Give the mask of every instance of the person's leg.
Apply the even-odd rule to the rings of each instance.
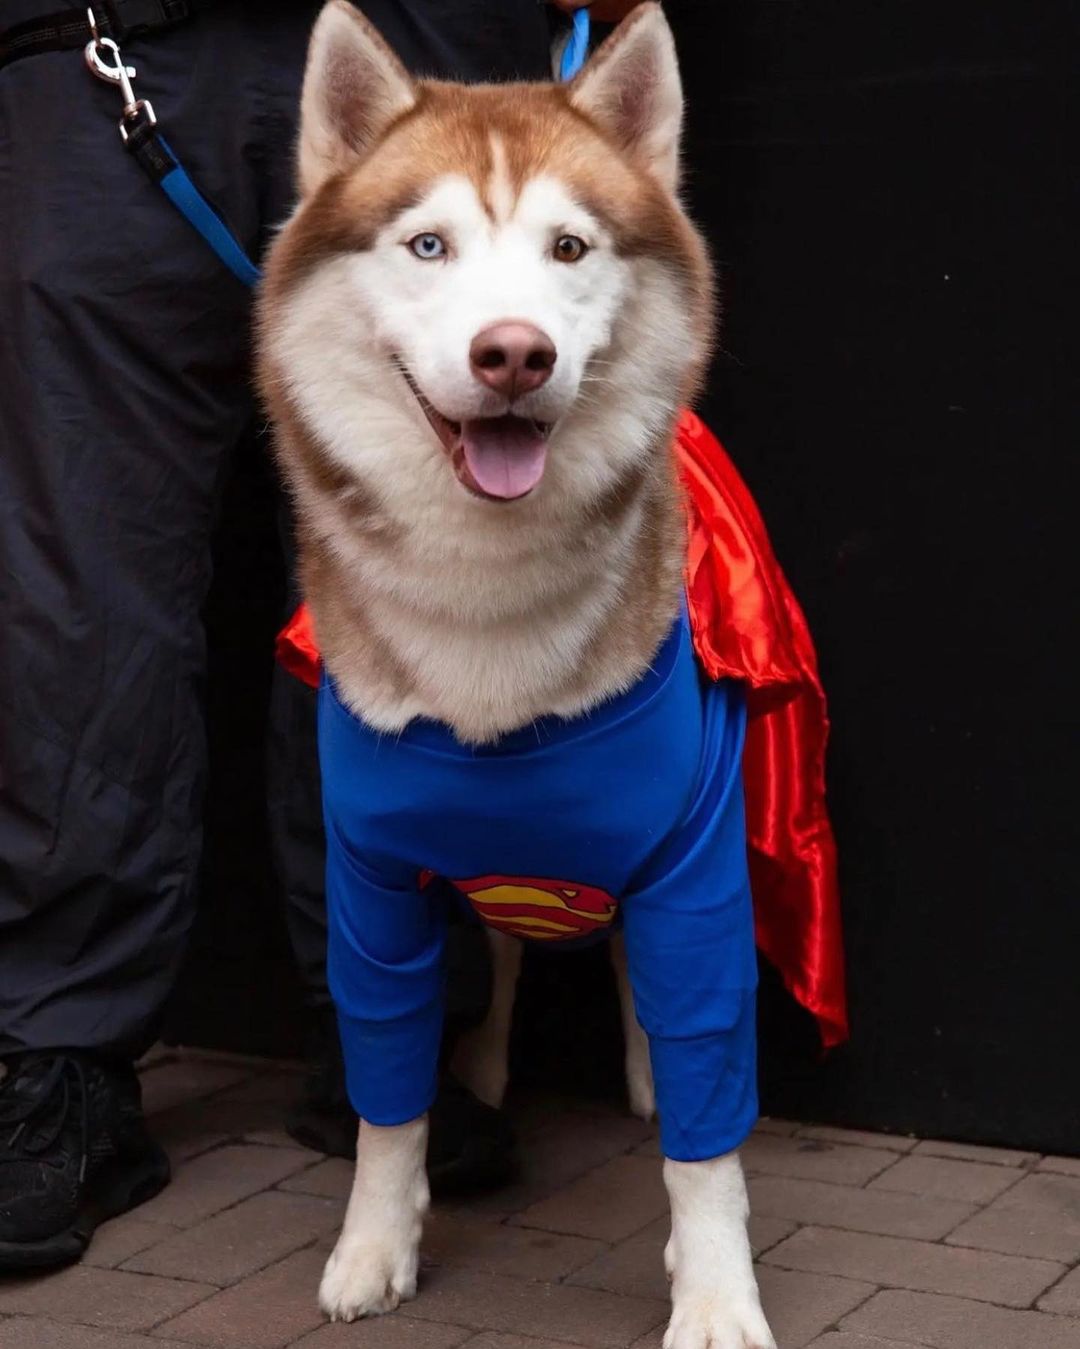
[[[116,90],[92,79],[78,50],[19,59],[0,72],[0,568],[0,1050],[8,1069],[0,1090],[0,1268],[64,1261],[77,1255],[102,1212],[130,1206],[166,1181],[168,1164],[144,1132],[132,1062],[151,1042],[180,961],[194,905],[205,762],[199,692],[204,656],[200,611],[209,579],[209,539],[224,461],[253,412],[247,389],[246,335],[250,298],[122,149],[116,126],[120,105]],[[257,175],[250,156],[262,114],[242,5],[225,5],[195,21],[130,44],[140,93],[150,98],[195,173],[254,242],[258,231]]]

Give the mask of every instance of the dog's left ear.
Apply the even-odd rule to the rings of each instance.
[[[625,149],[643,159],[667,188],[674,191],[679,179],[679,143],[682,123],[683,97],[673,37],[659,4],[647,3],[639,5],[602,45],[569,87],[570,103],[610,132]]]
[[[306,198],[331,177],[361,160],[392,122],[415,106],[416,92],[412,80],[375,28],[346,0],[331,0],[323,8],[313,28],[308,51],[301,102],[298,165],[301,193]]]

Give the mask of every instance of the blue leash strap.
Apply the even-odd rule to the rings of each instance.
[[[119,88],[123,103],[123,114],[119,124],[122,142],[151,180],[160,186],[170,201],[238,280],[252,288],[260,281],[261,273],[224,219],[199,189],[161,134],[150,100],[136,98],[132,84],[137,71],[125,63],[116,41],[99,33],[92,9],[88,11],[91,38],[84,51],[87,66],[96,77]],[[589,49],[590,21],[587,6],[574,11],[572,24],[560,61],[560,80],[570,81],[582,68]]]
[[[250,259],[241,244],[221,216],[202,194],[163,138],[158,137],[160,144],[174,161],[174,167],[159,180],[159,185],[173,204],[201,236],[224,264],[241,282],[250,287],[256,286],[261,277],[261,271]]]
[[[167,197],[231,272],[245,285],[253,287],[262,275],[221,215],[199,190],[161,134],[153,107],[149,100],[136,97],[132,82],[136,76],[135,68],[127,65],[115,40],[100,33],[92,7],[87,12],[90,40],[84,49],[84,60],[93,76],[118,88],[123,104],[119,128],[122,143],[153,183],[160,185]]]
[[[588,51],[590,35],[590,21],[588,7],[583,7],[574,11],[572,26],[565,46],[563,50],[560,66],[560,81],[567,82],[576,76],[584,64]]]

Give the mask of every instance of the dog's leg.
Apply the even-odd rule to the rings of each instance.
[[[522,957],[522,942],[488,927],[487,932],[492,956],[493,980],[491,1004],[487,1016],[481,1024],[460,1037],[452,1058],[450,1071],[481,1100],[494,1108],[501,1106],[507,1083],[509,1043],[516,988]]]
[[[427,1116],[399,1126],[379,1127],[361,1121],[358,1132],[356,1169],[344,1224],[336,1245],[325,1266],[319,1293],[320,1307],[333,1321],[346,1321],[390,1311],[415,1294],[422,1223],[430,1200],[425,1168]]]
[[[611,940],[611,954],[619,997],[625,1048],[625,1075],[630,1109],[633,1114],[647,1121],[653,1120],[656,1112],[655,1092],[647,1036],[637,1020],[626,956],[625,941],[621,933],[616,933]]]
[[[664,1178],[671,1204],[672,1230],[665,1252],[665,1265],[672,1284],[672,1313],[663,1343],[664,1349],[775,1349],[775,1342],[762,1312],[746,1226],[749,1208],[741,1166],[736,1152],[712,1159],[694,1162],[664,1161]]]

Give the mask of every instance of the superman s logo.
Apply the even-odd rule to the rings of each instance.
[[[605,891],[596,887],[547,878],[509,876],[492,874],[466,879],[455,879],[451,882],[467,899],[480,918],[488,925],[515,937],[545,941],[582,937],[609,928],[616,914],[616,901]],[[422,887],[432,879],[432,873],[424,871],[419,879]]]

